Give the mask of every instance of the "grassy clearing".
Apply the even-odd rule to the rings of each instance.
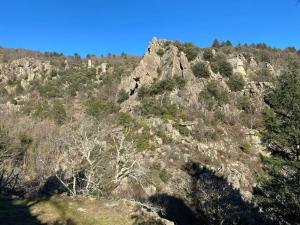
[[[8,225],[12,224],[17,225],[38,225],[42,224],[49,225],[132,225],[134,222],[131,216],[133,212],[132,207],[122,202],[113,204],[99,200],[81,199],[74,200],[66,197],[62,198],[56,197],[49,198],[51,199],[36,202],[20,201],[22,200],[0,202],[0,225]]]

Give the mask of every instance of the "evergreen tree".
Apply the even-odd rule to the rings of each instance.
[[[267,130],[266,136],[269,143],[271,143],[275,152],[283,153],[283,154],[292,158],[299,160],[300,148],[300,64],[293,62],[285,72],[279,77],[278,81],[273,89],[266,95],[265,100],[270,107],[265,110],[264,115],[265,123]]]
[[[220,42],[216,39],[215,39],[212,45],[213,48],[219,48],[220,46]]]

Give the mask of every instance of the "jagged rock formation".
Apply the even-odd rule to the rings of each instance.
[[[159,41],[154,37],[149,45],[145,54],[139,65],[135,69],[131,76],[121,81],[120,89],[128,90],[133,96],[136,92],[136,91],[140,86],[145,85],[145,86],[150,85],[156,80],[160,80],[164,79],[168,77],[180,76],[188,80],[192,80],[193,78],[190,66],[186,57],[183,52],[179,52],[178,48],[171,44],[166,41]],[[159,55],[159,51],[163,51],[162,55]]]
[[[220,176],[225,176],[235,189],[239,189],[245,199],[251,199],[251,195],[252,187],[256,185],[255,175],[261,172],[260,154],[266,154],[260,140],[256,135],[254,130],[243,127],[236,128],[236,131],[230,131],[231,128],[224,126],[219,128],[224,133],[224,137],[217,141],[211,141],[204,143],[191,137],[182,137],[176,128],[174,122],[164,123],[155,119],[147,121],[154,133],[157,126],[163,127],[164,131],[171,137],[181,144],[171,151],[177,151],[184,163],[192,159],[197,159],[203,162],[203,157],[210,160],[211,165],[207,165],[210,169]],[[122,111],[132,111],[140,102],[135,95],[141,86],[149,86],[155,82],[169,77],[180,76],[185,79],[186,85],[184,89],[172,91],[169,96],[171,101],[185,108],[202,108],[198,101],[198,96],[201,91],[211,80],[215,80],[229,92],[230,91],[227,85],[228,78],[224,77],[211,71],[211,78],[207,79],[200,79],[195,77],[191,69],[194,64],[202,60],[201,53],[194,61],[189,62],[184,52],[180,51],[173,43],[165,40],[158,41],[155,37],[150,43],[143,58],[130,76],[123,79],[118,89],[123,89],[130,94],[129,99],[122,104]],[[241,93],[241,96],[247,96],[255,103],[257,108],[263,108],[263,93],[266,87],[271,85],[267,82],[261,82],[249,81],[248,75],[257,69],[258,64],[252,56],[249,63],[242,54],[233,53],[229,55],[227,59],[233,67],[233,72],[242,75],[247,83],[244,89]],[[245,155],[241,157],[241,150],[237,140],[230,133],[238,132],[252,147],[251,160]],[[197,132],[198,129],[205,129],[204,122],[200,120],[190,121],[191,126],[182,122],[182,126],[188,128],[190,132]],[[220,109],[224,114],[231,115],[232,118],[238,118],[240,113],[234,106],[226,105]],[[271,64],[265,64],[273,75],[275,71]],[[169,152],[168,147],[158,147],[164,149],[163,152]],[[156,141],[159,146],[163,143],[158,138]],[[167,187],[168,191],[174,192],[171,187]],[[236,97],[236,92],[231,94]],[[182,179],[175,175],[176,179]],[[212,54],[216,55],[215,49]],[[182,178],[183,183],[187,182]]]
[[[20,81],[23,88],[26,88],[31,81],[41,79],[43,75],[44,76],[48,76],[52,73],[53,68],[49,61],[44,61],[38,60],[31,58],[21,58],[23,59],[18,59],[13,61],[9,63],[0,64],[0,83],[7,83],[10,81],[18,80]],[[9,86],[6,86],[7,92],[11,92]]]

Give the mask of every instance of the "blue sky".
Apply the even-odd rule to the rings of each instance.
[[[231,40],[234,44],[241,43],[253,43],[264,42],[274,47],[283,48],[289,46],[300,48],[300,4],[297,4],[297,0],[189,0],[182,1],[176,0],[112,0],[106,1],[96,0],[0,0],[0,45],[5,47],[22,48],[44,51],[53,51],[62,52],[68,55],[76,52],[84,56],[89,53],[100,55],[110,53],[118,54],[122,52],[140,55],[144,53],[146,46],[153,36],[164,39],[191,41],[201,47],[208,46],[216,37],[220,40]]]

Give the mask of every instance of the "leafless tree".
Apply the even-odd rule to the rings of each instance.
[[[65,126],[61,131],[58,137],[54,141],[59,154],[54,173],[57,178],[73,197],[79,194],[90,195],[103,195],[108,188],[113,189],[117,188],[123,179],[127,177],[131,177],[137,180],[140,173],[135,172],[138,165],[135,155],[134,143],[127,141],[122,131],[115,131],[103,122],[97,122],[92,119],[85,119],[77,126]]]

